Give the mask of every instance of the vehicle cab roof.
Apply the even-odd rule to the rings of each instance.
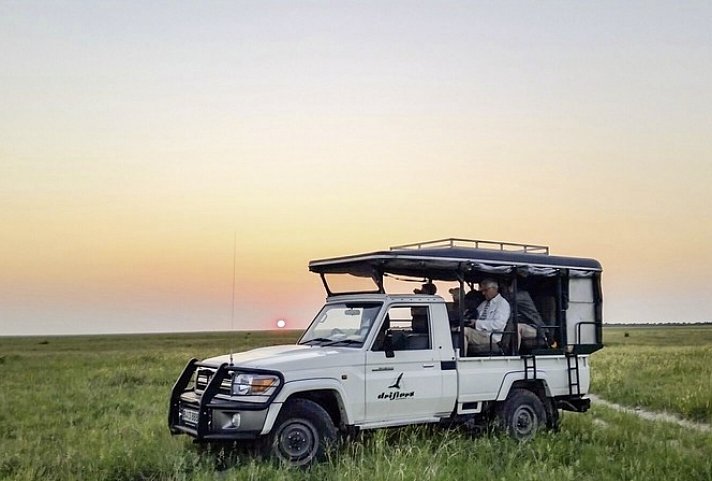
[[[430,303],[437,302],[446,302],[443,298],[437,295],[403,294],[366,294],[360,293],[358,294],[340,294],[332,296],[328,298],[328,303],[338,303],[342,302],[347,303],[351,301],[360,303],[377,302],[387,303],[410,302],[426,302]]]

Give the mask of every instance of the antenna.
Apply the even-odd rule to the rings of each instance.
[[[234,330],[235,304],[235,295],[236,273],[236,231],[234,232],[233,253],[233,268],[232,301],[231,324],[231,335]],[[229,348],[230,353],[230,357],[229,361],[231,366],[233,365],[233,348]]]

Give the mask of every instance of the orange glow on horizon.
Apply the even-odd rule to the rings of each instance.
[[[161,2],[122,3],[122,15],[103,2],[88,10],[79,3],[10,2],[0,17],[0,52],[4,69],[0,101],[0,334],[32,334],[129,330],[225,330],[230,324],[233,276],[233,234],[237,230],[236,324],[240,329],[271,328],[281,318],[293,329],[307,324],[326,297],[319,276],[307,272],[309,260],[384,250],[393,245],[452,237],[496,240],[550,245],[553,254],[596,258],[602,262],[607,320],[712,321],[712,302],[704,275],[712,268],[712,223],[710,219],[712,164],[708,86],[712,65],[703,54],[712,50],[708,18],[695,8],[673,8],[661,1],[641,9],[623,2],[612,16],[607,5],[594,3],[583,10],[543,7],[537,1],[517,4],[517,16],[506,3],[482,9],[472,2],[426,2],[415,9],[407,2],[394,2],[385,9],[377,2],[326,2],[317,9],[263,2],[206,7],[196,3],[181,4],[181,16]],[[662,303],[661,285],[682,282],[685,299]],[[196,37],[196,22],[211,26]],[[600,33],[617,32],[625,25],[625,37]],[[223,51],[214,45],[240,45]]]

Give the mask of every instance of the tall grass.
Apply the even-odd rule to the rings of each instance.
[[[695,421],[712,422],[712,333],[712,326],[702,327],[626,327],[606,328],[605,333],[606,348],[592,357],[592,390],[610,400],[631,406],[641,406],[652,410],[672,412]]]
[[[414,427],[363,433],[357,440],[336,451],[327,462],[305,471],[287,470],[258,458],[248,449],[200,449],[186,437],[171,437],[166,426],[168,395],[174,381],[188,359],[224,353],[229,342],[241,348],[294,341],[296,333],[252,333],[236,339],[217,334],[201,335],[0,339],[0,479],[15,480],[278,480],[444,480],[463,479],[502,480],[661,479],[712,480],[712,435],[686,431],[674,425],[644,421],[597,406],[588,414],[565,414],[559,433],[545,433],[530,443],[520,444],[496,434],[476,436],[463,430],[426,427]]]

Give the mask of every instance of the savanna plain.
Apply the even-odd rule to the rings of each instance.
[[[294,342],[299,335],[295,331],[72,337],[0,338],[0,479],[7,480],[374,480],[651,480],[712,480],[712,432],[658,420],[645,420],[629,412],[620,412],[598,403],[586,414],[564,413],[559,432],[543,432],[530,442],[521,444],[496,433],[472,433],[464,430],[428,427],[415,427],[367,432],[335,452],[326,462],[305,470],[286,469],[264,460],[247,449],[200,449],[186,437],[171,437],[166,426],[169,392],[187,360],[261,346]],[[607,327],[604,332],[606,347],[592,356],[592,392],[604,399],[633,408],[674,414],[684,419],[709,425],[712,419],[712,326],[680,327]]]

